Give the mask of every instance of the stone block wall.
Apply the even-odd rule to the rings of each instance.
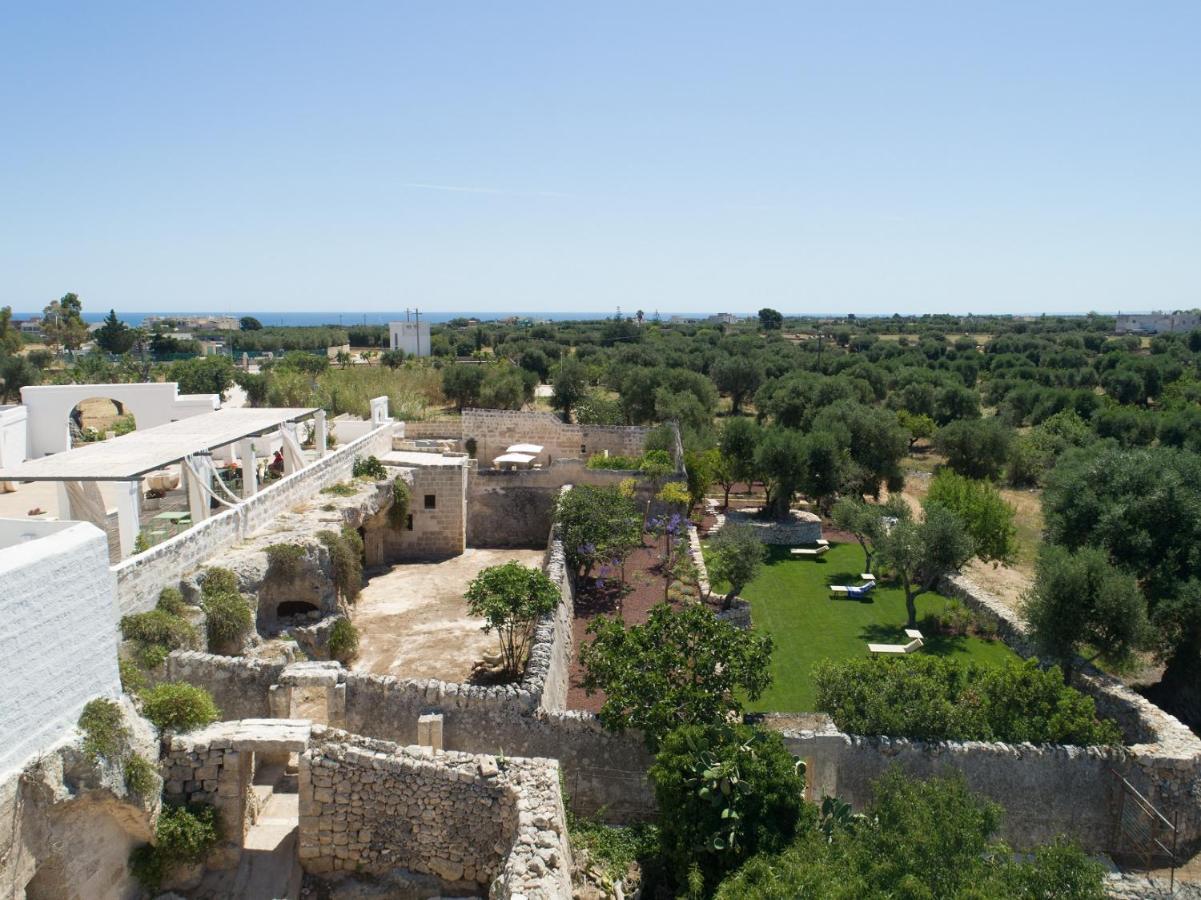
[[[162,588],[179,582],[186,573],[272,523],[283,513],[317,494],[322,488],[350,478],[355,456],[383,455],[390,449],[392,426],[388,424],[380,427],[359,439],[340,447],[308,467],[265,488],[249,500],[195,525],[182,533],[114,566],[121,615],[151,610]]]
[[[366,559],[368,566],[390,564],[407,560],[423,560],[444,558],[461,554],[467,545],[466,459],[428,454],[431,465],[402,468],[400,477],[408,484],[410,492],[409,512],[412,528],[391,526],[386,509],[364,522],[364,538]],[[427,498],[433,498],[433,507],[427,507]]]
[[[343,871],[383,875],[396,868],[435,875],[448,890],[473,891],[489,887],[492,897],[569,898],[571,860],[556,764],[551,760],[503,758],[434,751],[363,738],[330,729],[316,728],[300,764],[300,861],[306,870],[317,875]]]
[[[174,802],[207,804],[216,808],[222,829],[222,840],[206,860],[206,866],[227,870],[238,864],[246,831],[254,822],[258,813],[251,788],[256,765],[264,759],[286,760],[289,754],[303,752],[309,743],[311,725],[308,721],[257,718],[220,722],[194,732],[174,736],[161,764],[164,775],[163,798]]]
[[[476,458],[489,463],[514,443],[538,443],[545,448],[542,462],[548,463],[561,458],[587,459],[591,455],[608,451],[611,455],[640,456],[647,436],[653,429],[641,426],[594,426],[567,424],[551,413],[495,410],[465,409],[462,414],[460,435],[464,442],[473,438],[476,443]],[[420,434],[411,430],[406,422],[406,437],[441,437],[450,435],[438,434]]]

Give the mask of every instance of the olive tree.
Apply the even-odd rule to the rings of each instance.
[[[925,511],[922,521],[907,519],[899,521],[889,529],[879,548],[879,555],[883,564],[895,572],[905,593],[908,628],[916,628],[916,597],[935,589],[941,577],[957,570],[974,555],[974,545],[963,522],[954,513],[942,506],[933,506]]]
[[[766,548],[752,526],[743,524],[725,526],[709,541],[707,567],[712,580],[727,582],[730,588],[724,599],[723,608],[729,608],[733,600],[749,582],[753,580],[760,569],[766,556]]]
[[[1075,657],[1089,651],[1088,662],[1101,658],[1114,665],[1126,664],[1147,638],[1146,604],[1134,577],[1122,572],[1112,565],[1104,550],[1087,546],[1075,552],[1055,545],[1047,545],[1042,550],[1037,565],[1035,583],[1025,598],[1023,611],[1039,649],[1060,665],[1066,682],[1070,682]]]

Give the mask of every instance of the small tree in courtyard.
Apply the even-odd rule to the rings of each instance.
[[[629,728],[640,729],[649,748],[654,751],[668,731],[685,724],[713,725],[725,722],[728,715],[742,712],[742,699],[756,700],[771,683],[769,664],[773,644],[770,637],[741,629],[716,617],[707,607],[692,603],[675,612],[667,603],[653,606],[645,624],[626,627],[617,618],[599,617],[587,629],[594,639],[581,647],[580,658],[585,671],[583,685],[589,694],[603,690],[606,698],[598,716],[606,728],[619,731]]]
[[[934,506],[927,510],[922,521],[902,520],[893,525],[878,548],[881,561],[895,572],[905,593],[909,628],[916,628],[916,597],[934,589],[942,577],[957,570],[974,555],[973,543],[962,521],[952,512],[941,506]]]
[[[559,589],[543,571],[511,562],[483,569],[469,585],[465,595],[471,614],[485,619],[484,632],[497,631],[505,671],[514,678],[519,675],[527,653],[535,624],[540,617],[554,610],[561,597]]]
[[[1088,662],[1100,658],[1114,665],[1125,664],[1148,637],[1146,605],[1135,578],[1120,571],[1110,563],[1105,552],[1099,548],[1085,547],[1074,553],[1057,545],[1046,545],[1039,556],[1034,586],[1025,599],[1024,614],[1041,651],[1060,665],[1066,683],[1070,683],[1075,656],[1089,650]]]
[[[766,557],[766,548],[751,525],[728,525],[719,531],[709,542],[709,555],[707,566],[712,580],[728,582],[730,587],[724,599],[723,608],[728,608],[746,585],[755,578]]]
[[[556,514],[568,563],[580,578],[587,578],[597,564],[628,554],[628,548],[635,546],[641,541],[642,519],[633,500],[617,488],[577,485],[559,497]]]

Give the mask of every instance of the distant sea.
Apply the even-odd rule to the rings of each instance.
[[[197,311],[193,312],[174,311],[162,312],[118,312],[118,317],[128,325],[137,326],[149,315],[172,317],[199,316],[252,316],[267,326],[310,326],[329,325],[347,327],[355,325],[385,325],[391,321],[405,320],[405,312],[376,312],[362,313],[332,312],[262,312],[250,311],[228,312]],[[494,321],[514,316],[539,320],[566,320],[585,321],[611,318],[614,312],[429,312],[421,311],[420,319],[433,323],[440,323],[459,318],[474,318],[484,321]],[[102,321],[107,315],[107,311],[85,311],[82,318],[89,323]],[[14,319],[26,319],[41,315],[41,310],[34,312],[13,312]],[[709,314],[672,314],[662,314],[664,320],[674,315],[703,318]],[[622,315],[632,315],[632,310]]]

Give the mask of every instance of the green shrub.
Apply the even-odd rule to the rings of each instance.
[[[157,608],[151,611],[124,616],[120,621],[120,629],[123,637],[142,646],[158,645],[169,650],[194,648],[197,642],[197,634],[192,625],[178,615],[161,608]]]
[[[142,671],[134,660],[122,658],[118,660],[119,674],[122,690],[129,695],[138,696],[146,686],[146,678]]]
[[[238,593],[238,582],[236,574],[227,568],[214,567],[207,570],[202,577],[201,582],[202,595],[206,597],[212,595]]]
[[[386,469],[377,457],[373,456],[365,457],[356,457],[353,464],[352,471],[353,477],[378,481],[387,477]]]
[[[590,469],[625,470],[637,471],[641,468],[642,457],[638,457],[615,455],[605,456],[601,454],[595,454],[587,460],[586,466]]]
[[[114,700],[103,698],[97,698],[86,704],[77,723],[84,735],[83,746],[84,753],[93,763],[102,758],[110,760],[116,759],[121,753],[129,733],[124,723],[121,708]]]
[[[219,717],[219,712],[210,693],[204,689],[182,682],[166,682],[151,687],[142,694],[143,715],[162,732],[186,732],[213,722]]]
[[[344,663],[348,663],[357,655],[359,643],[359,632],[352,622],[346,618],[338,618],[330,629],[328,644],[328,651],[331,659]]]
[[[640,823],[626,826],[612,826],[595,819],[578,818],[568,809],[568,824],[570,843],[573,854],[587,850],[593,872],[597,872],[612,884],[626,876],[633,863],[650,864],[660,855],[659,829],[657,825]]]
[[[392,483],[393,502],[388,511],[388,522],[395,529],[400,529],[405,527],[411,499],[411,494],[408,484],[398,477]]]
[[[352,601],[357,598],[362,588],[362,561],[363,545],[361,537],[356,530],[347,526],[340,533],[329,530],[318,531],[317,537],[326,547],[330,554],[333,579],[337,594],[348,601]]]
[[[781,852],[796,836],[803,814],[814,815],[803,805],[804,766],[788,752],[779,734],[747,725],[686,726],[667,735],[650,771],[660,812],[660,838],[664,863],[679,886],[687,884],[695,867],[710,893],[723,877],[758,852]]]
[[[1059,842],[1037,849],[1032,860],[1015,860],[1007,847],[991,840],[1000,822],[1000,807],[968,792],[961,776],[920,780],[907,778],[898,768],[892,768],[874,786],[874,799],[863,815],[824,820],[821,828],[805,831],[785,853],[760,853],[722,883],[716,895],[719,900],[791,900],[795,898],[970,898],[977,900],[1104,900],[1103,869],[1071,844]]]
[[[187,608],[182,592],[176,587],[166,587],[161,591],[156,605],[156,609],[175,616],[182,616]]]
[[[155,775],[157,774],[153,765],[141,756],[135,753],[130,755],[124,765],[124,776],[127,789],[134,794],[144,798],[149,796],[156,783]]]
[[[160,644],[141,644],[135,649],[134,661],[141,670],[148,671],[155,669],[164,664],[170,652],[169,649]]]
[[[175,866],[201,862],[221,838],[218,818],[214,807],[201,805],[184,806],[164,806],[157,823],[155,844],[136,848],[130,856],[130,868],[136,878],[151,895],[159,893],[163,880]]]
[[[358,493],[358,487],[349,482],[339,482],[321,489],[321,493],[342,497],[346,497],[353,496]]]
[[[268,558],[268,575],[284,577],[289,577],[296,574],[306,555],[306,548],[299,544],[292,543],[288,544],[273,544],[267,547],[265,552]]]
[[[853,734],[898,736],[926,740],[967,740],[1092,745],[1120,745],[1123,736],[1115,723],[1097,718],[1093,699],[1064,684],[1059,668],[1041,669],[1035,660],[993,666],[917,654],[901,658],[871,658],[820,662],[814,669],[818,709],[831,715],[840,729]]]
[[[206,594],[202,604],[206,617],[206,629],[209,652],[221,652],[226,649],[239,648],[254,624],[253,613],[247,600],[239,593],[221,593],[219,594]]]

